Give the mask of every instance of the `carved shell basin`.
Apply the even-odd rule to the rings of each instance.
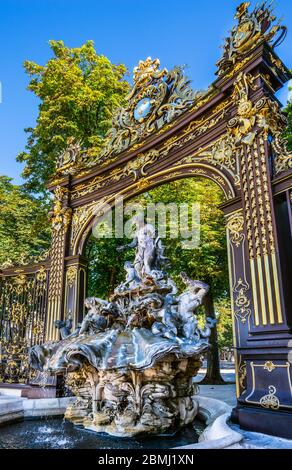
[[[208,339],[190,340],[183,339],[177,340],[168,339],[154,334],[149,330],[145,328],[135,328],[132,330],[127,330],[111,329],[97,334],[91,335],[86,334],[68,338],[57,343],[49,343],[33,347],[30,354],[32,365],[37,364],[39,369],[41,365],[43,370],[48,370],[54,373],[60,373],[66,371],[70,372],[79,369],[85,361],[86,361],[98,370],[108,370],[125,368],[136,370],[143,370],[151,367],[159,361],[171,353],[179,359],[200,355],[208,349]]]

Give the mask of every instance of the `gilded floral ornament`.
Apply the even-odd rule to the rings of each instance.
[[[70,288],[71,288],[75,285],[77,278],[78,270],[77,266],[69,266],[66,273],[67,286]]]
[[[237,247],[239,247],[244,238],[244,232],[243,234],[244,226],[244,220],[243,216],[239,214],[235,214],[228,219],[227,224],[228,231],[229,229],[231,242]]]
[[[149,164],[150,165],[156,161],[159,156],[159,151],[154,149],[154,150],[144,154],[144,153],[139,154],[134,160],[129,161],[125,167],[124,172],[124,176],[132,176],[135,182],[138,179],[139,175],[143,176],[147,176],[146,168]]]
[[[277,390],[275,386],[271,385],[270,387],[269,385],[269,394],[262,397],[260,401],[260,403],[262,407],[267,409],[278,410],[280,407],[280,402],[277,396],[276,397]]]
[[[255,105],[257,116],[257,123],[260,128],[263,129],[266,140],[270,136],[271,145],[274,156],[274,166],[275,174],[277,175],[285,171],[292,169],[292,153],[288,151],[287,140],[283,136],[283,132],[287,125],[287,119],[277,102],[267,98],[263,98]]]
[[[63,229],[66,230],[70,224],[72,212],[72,209],[68,208],[69,207],[64,207],[65,197],[67,193],[67,189],[60,186],[56,188],[54,195],[55,197],[53,210],[50,214],[51,218],[52,227],[54,231],[59,232]]]
[[[197,100],[206,94],[206,92],[192,90],[189,80],[184,76],[182,67],[176,67],[170,71],[166,69],[160,70],[160,63],[158,59],[153,60],[149,57],[144,61],[140,61],[138,66],[134,70],[134,85],[130,93],[126,98],[126,106],[117,110],[113,118],[113,125],[106,139],[105,145],[98,157],[99,163],[132,147],[153,133],[157,132],[164,126],[168,124],[188,109],[192,107]]]
[[[266,370],[271,373],[272,372],[278,367],[271,361],[267,361],[264,366],[264,370]]]
[[[222,77],[234,67],[235,63],[245,59],[245,54],[249,53],[253,49],[263,41],[270,42],[275,38],[276,34],[281,33],[272,46],[273,47],[279,45],[286,36],[286,27],[282,26],[278,23],[274,24],[276,18],[272,13],[272,3],[263,2],[257,5],[253,11],[249,13],[250,2],[243,2],[238,6],[235,18],[237,24],[232,29],[229,37],[225,41],[222,58],[217,62],[218,70],[217,74]]]
[[[226,138],[218,140],[212,147],[211,149],[200,153],[200,157],[204,157],[211,161],[212,163],[221,168],[225,167],[230,170],[235,171],[235,167],[236,159],[235,161],[236,152],[235,143],[231,135],[226,137]]]
[[[236,117],[229,121],[228,125],[230,129],[230,133],[234,136],[235,143],[239,143],[243,142],[249,145],[251,145],[255,137],[254,127],[256,123],[256,113],[257,111],[252,102],[249,98],[250,90],[255,90],[258,88],[255,84],[255,77],[249,74],[240,73],[234,83],[234,89],[232,97],[234,100],[238,102],[237,115]]]
[[[73,138],[69,138],[67,142],[67,147],[60,155],[57,160],[56,165],[56,169],[57,175],[72,175],[77,173],[79,168],[82,164],[82,152],[81,143],[77,141]]]
[[[292,153],[288,151],[287,144],[287,140],[283,137],[282,132],[279,131],[274,133],[274,138],[271,145],[275,154],[275,171],[276,175],[284,171],[292,169]]]
[[[250,300],[248,298],[246,294],[249,290],[249,285],[244,281],[240,278],[237,283],[234,289],[233,290],[236,295],[235,302],[235,314],[236,318],[240,320],[243,325],[245,325],[251,314],[250,304]]]

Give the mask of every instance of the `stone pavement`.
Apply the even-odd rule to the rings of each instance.
[[[226,363],[222,361],[221,364],[221,375],[227,385],[199,385],[200,395],[216,399],[223,401],[232,407],[236,406],[236,393],[235,376],[235,372],[234,363]],[[195,383],[200,383],[203,379],[206,373],[206,364],[203,364],[203,368],[202,368],[197,376],[194,380]]]
[[[203,396],[220,400],[233,407],[236,405],[236,395],[235,374],[234,364],[221,362],[221,375],[227,383],[226,385],[199,385],[200,391],[200,395]],[[292,449],[292,441],[262,434],[242,430],[238,425],[233,424],[229,424],[234,431],[238,432],[244,436],[243,441],[235,446],[229,447],[231,449]],[[198,375],[195,379],[196,383],[200,382],[204,377],[207,370],[203,367]]]

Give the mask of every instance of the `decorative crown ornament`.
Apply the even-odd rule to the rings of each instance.
[[[133,71],[133,76],[134,82],[139,84],[139,85],[143,84],[149,79],[150,79],[158,72],[161,76],[161,72],[159,72],[160,63],[159,59],[156,59],[152,60],[150,56],[144,61],[140,60],[138,66],[135,67]],[[166,69],[164,69],[162,74],[167,73]]]
[[[286,27],[280,25],[280,22],[274,25],[276,18],[272,13],[272,1],[266,1],[256,6],[251,13],[247,10],[252,2],[242,2],[237,8],[235,18],[239,23],[232,28],[230,36],[225,41],[223,48],[223,57],[217,62],[218,70],[217,75],[222,76],[234,66],[235,62],[240,61],[246,53],[248,53],[260,43],[264,41],[269,42],[280,32],[279,36],[272,45],[273,48],[280,44],[285,38],[287,31]]]

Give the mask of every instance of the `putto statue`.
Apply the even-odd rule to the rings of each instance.
[[[79,329],[58,341],[32,347],[30,354],[31,365],[36,369],[56,374],[66,373],[67,385],[77,396],[76,402],[67,409],[65,418],[88,429],[118,436],[132,436],[143,433],[157,434],[175,430],[192,422],[197,414],[196,388],[192,382],[201,365],[201,356],[208,348],[208,340],[213,324],[208,319],[204,329],[198,326],[196,310],[201,305],[209,287],[200,281],[193,281],[183,272],[182,279],[187,289],[178,296],[178,288],[163,270],[168,261],[164,254],[164,247],[153,226],[140,219],[135,219],[136,235],[129,247],[137,247],[134,262],[125,264],[126,280],[118,286],[109,301],[95,298],[86,298],[85,305],[88,311]],[[119,250],[127,249],[121,246]]]

